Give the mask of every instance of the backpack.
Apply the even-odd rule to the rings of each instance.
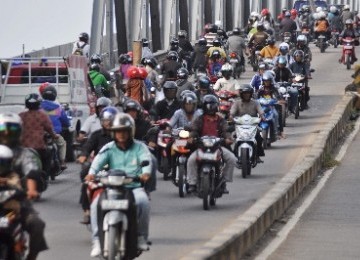
[[[73,55],[77,55],[82,56],[84,55],[83,50],[83,49],[86,45],[86,43],[84,43],[81,47],[78,41],[77,43],[77,48],[74,52]]]
[[[319,32],[326,32],[328,27],[328,22],[325,20],[319,20],[316,27],[316,31]]]

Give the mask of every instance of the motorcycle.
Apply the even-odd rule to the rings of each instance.
[[[282,124],[285,128],[286,124],[286,118],[288,117],[289,113],[289,105],[290,99],[289,101],[290,96],[288,92],[288,90],[291,86],[291,83],[287,82],[277,82],[278,86],[278,91],[282,100],[284,101],[281,105],[281,114]]]
[[[245,178],[251,174],[251,168],[254,168],[257,164],[257,143],[255,138],[258,131],[259,131],[258,126],[261,120],[257,117],[252,117],[248,114],[242,115],[244,116],[234,118],[235,126],[235,130],[236,140],[234,149],[234,153],[237,157],[238,161],[237,163],[240,168],[241,166],[242,172],[242,177]]]
[[[168,125],[168,119],[163,119],[158,121],[154,124],[159,126],[159,131],[157,139],[158,153],[157,160],[158,158],[159,166],[159,171],[163,173],[163,177],[164,181],[169,179],[169,175],[171,171],[170,154],[170,148],[173,141],[173,137],[172,136],[171,131],[166,129]]]
[[[290,51],[294,46],[294,44],[292,40],[293,40],[292,37],[293,39],[293,34],[290,32],[285,32],[282,34],[283,40],[283,42],[287,43],[289,46]]]
[[[349,71],[350,68],[353,63],[353,59],[355,48],[355,39],[354,39],[350,37],[347,37],[341,40],[343,45],[341,63],[343,63]]]
[[[261,129],[261,133],[263,140],[263,148],[266,149],[272,145],[270,144],[276,141],[275,127],[278,127],[273,124],[274,114],[273,110],[272,110],[274,106],[277,102],[277,100],[270,98],[264,98],[262,97],[258,100],[264,112],[265,121],[260,121],[259,125],[262,130]]]
[[[300,118],[299,117],[299,112],[304,110],[306,105],[305,94],[305,87],[306,89],[305,80],[305,75],[301,74],[294,74],[293,83],[292,81],[291,87],[294,87],[298,89],[298,99],[294,108],[295,118],[296,119]]]
[[[311,32],[310,28],[309,27],[306,23],[303,23],[301,30],[301,34],[306,36],[307,38],[307,42],[311,42],[312,41]]]
[[[237,97],[237,94],[233,92],[225,90],[221,90],[216,93],[216,94],[219,98],[220,103],[219,106],[219,111],[223,116],[226,120],[229,119],[230,110],[233,102],[235,97]]]
[[[0,259],[10,259],[19,260],[25,258],[26,244],[27,241],[25,232],[22,227],[21,215],[21,201],[26,198],[26,194],[22,191],[8,186],[2,186],[0,189]]]
[[[132,259],[138,256],[142,253],[137,247],[137,233],[136,208],[135,199],[131,189],[125,186],[131,183],[140,181],[139,177],[133,177],[133,174],[129,174],[121,170],[111,170],[100,173],[95,182],[98,182],[98,188],[102,188],[104,190],[101,194],[99,200],[99,210],[102,217],[99,226],[99,235],[102,252],[103,257],[108,260],[123,259]],[[139,171],[143,167],[149,165],[149,161],[143,161],[137,168],[134,173]]]
[[[49,172],[47,172],[47,174],[50,178],[51,180],[55,180],[55,178],[61,174],[63,170],[61,168],[60,160],[58,150],[58,148],[52,137],[48,134],[45,134],[45,136],[46,150],[49,155],[50,162],[49,165]]]
[[[175,163],[175,170],[173,178],[174,183],[178,188],[179,195],[182,199],[188,191],[187,172],[187,160],[190,155],[191,150],[187,148],[187,141],[190,135],[189,131],[188,131],[181,128],[172,130],[172,134],[175,139],[172,148],[173,153],[174,151]]]
[[[320,50],[321,53],[324,53],[326,48],[328,47],[328,43],[327,43],[325,34],[324,33],[320,33],[317,40],[316,45]]]
[[[338,30],[334,29],[331,32],[331,37],[329,41],[331,45],[332,44],[335,47],[333,48],[337,48],[339,44],[339,34],[340,34]]]
[[[250,55],[249,62],[252,67],[254,72],[258,70],[259,56],[261,49],[265,46],[261,45],[256,45],[256,46],[249,47],[251,55],[250,53]]]
[[[225,186],[225,180],[223,176],[223,160],[221,154],[221,143],[223,139],[221,138],[209,136],[203,136],[199,138],[199,145],[197,151],[198,176],[197,187],[198,195],[203,201],[203,210],[209,210],[209,206],[216,206],[216,199],[221,197],[223,193]]]
[[[229,56],[229,62],[231,65],[233,69],[233,76],[235,79],[240,78],[240,76],[244,68],[244,67],[241,63],[241,57],[235,52],[231,52]]]

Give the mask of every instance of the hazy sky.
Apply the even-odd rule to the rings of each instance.
[[[93,0],[0,0],[1,23],[0,26],[0,57],[5,58],[15,56],[22,53],[22,45],[25,44],[25,52],[46,48],[70,42],[77,40],[78,36],[80,32],[87,32],[90,34],[91,25],[92,7]]]

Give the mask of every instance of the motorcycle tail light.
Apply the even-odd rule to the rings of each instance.
[[[237,54],[236,56],[236,53],[232,52],[231,54],[230,52],[230,57],[232,58],[236,58]]]

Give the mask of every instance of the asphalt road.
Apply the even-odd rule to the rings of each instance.
[[[336,63],[340,55],[341,48],[335,49],[331,47],[325,53],[320,54],[318,49],[313,49],[313,60],[312,67],[316,70],[310,83],[311,91],[310,109],[301,113],[298,121],[292,117],[288,118],[285,133],[287,138],[274,143],[272,147],[266,151],[265,163],[254,168],[251,176],[247,180],[242,179],[240,171],[236,169],[234,173],[234,182],[228,185],[230,193],[217,200],[217,205],[209,211],[203,211],[202,206],[202,201],[196,197],[179,198],[175,186],[170,182],[163,181],[159,173],[157,191],[152,193],[151,208],[150,239],[153,243],[150,251],[142,254],[139,259],[179,259],[200,246],[224,228],[256,201],[267,191],[294,165],[301,162],[306,152],[322,126],[326,123],[334,108],[344,92],[344,88],[351,80],[352,71],[347,71],[344,65]],[[40,255],[39,259],[80,259],[89,259],[91,243],[89,230],[78,222],[82,216],[81,208],[78,203],[80,184],[78,172],[81,166],[71,163],[69,169],[50,184],[49,188],[43,195],[41,201],[36,203],[35,207],[47,224],[46,235],[50,249]],[[242,76],[241,83],[248,83],[253,74],[248,67],[247,72]]]

